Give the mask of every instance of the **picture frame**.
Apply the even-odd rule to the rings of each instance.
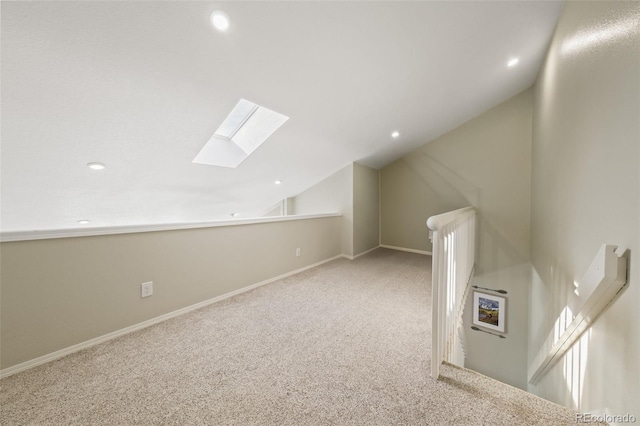
[[[502,333],[506,333],[506,298],[482,292],[474,291],[473,306],[473,324],[480,327]]]

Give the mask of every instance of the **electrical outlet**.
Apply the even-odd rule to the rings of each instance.
[[[301,249],[300,248],[296,248],[296,257],[300,257],[301,253]]]
[[[148,297],[153,295],[153,282],[147,282],[141,284],[141,297],[143,298]]]

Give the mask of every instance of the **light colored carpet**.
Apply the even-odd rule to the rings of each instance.
[[[201,425],[550,425],[575,424],[573,412],[469,371],[445,365],[443,378],[436,382],[429,377],[430,323],[430,257],[380,249],[356,260],[337,260],[216,304],[1,380],[1,421],[3,425]]]

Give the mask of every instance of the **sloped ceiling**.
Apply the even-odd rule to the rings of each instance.
[[[80,219],[91,219],[91,226],[103,226],[200,221],[229,218],[231,211],[254,217],[284,197],[293,196],[353,161],[378,168],[531,86],[563,5],[557,2],[11,2],[2,1],[2,231],[74,228]],[[287,116],[291,119],[235,170],[191,163],[193,159],[241,97]],[[230,15],[231,27],[225,34],[217,31],[209,24],[209,14],[218,8]],[[107,169],[97,172],[85,167],[91,161],[106,163]],[[505,63],[516,55],[520,65],[509,69]],[[391,130],[400,130],[401,138],[391,139]]]

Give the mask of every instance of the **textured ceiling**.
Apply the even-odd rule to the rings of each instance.
[[[255,216],[285,197],[293,196],[353,161],[378,168],[505,100],[532,85],[563,4],[556,2],[139,2],[2,2],[2,231],[73,228],[81,218],[91,220],[90,227],[228,219],[232,211],[244,217]],[[191,163],[193,159],[241,97],[287,116],[291,119],[235,170]],[[226,34],[215,31],[209,23],[209,13],[217,8],[228,12],[232,26]],[[97,172],[85,166],[89,161],[105,162],[107,169]],[[505,67],[511,56],[521,57],[518,67]],[[389,136],[395,128],[402,133],[397,140]]]

